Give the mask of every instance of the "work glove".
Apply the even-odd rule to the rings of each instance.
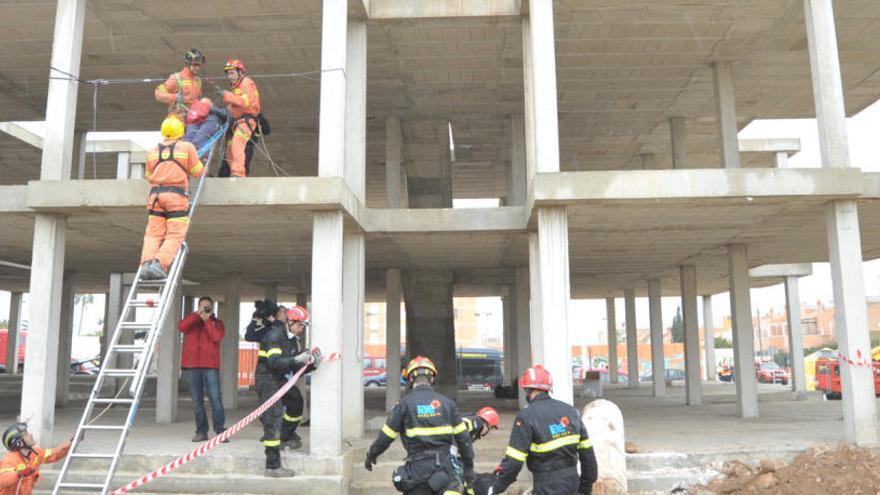
[[[593,484],[591,483],[583,483],[583,481],[580,485],[579,490],[579,495],[592,495],[592,488]]]
[[[366,470],[372,472],[373,465],[377,464],[376,458],[373,456],[368,452],[367,452],[365,461],[364,466]]]
[[[465,481],[468,485],[472,486],[476,482],[477,476],[475,470],[472,468],[465,468],[463,473]]]
[[[294,363],[301,365],[307,365],[312,364],[314,357],[311,352],[304,352],[299,354],[294,357]]]
[[[311,353],[313,357],[314,361],[312,364],[315,369],[317,369],[320,363],[322,362],[323,356],[319,348],[315,347],[311,352]]]

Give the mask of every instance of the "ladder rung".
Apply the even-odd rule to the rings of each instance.
[[[83,458],[94,458],[107,459],[111,459],[115,457],[115,455],[111,453],[78,453],[74,452],[69,454],[70,457]]]
[[[94,398],[91,402],[102,404],[130,404],[134,402],[134,399],[126,398],[124,399],[120,398]]]
[[[153,324],[149,322],[122,322],[117,325],[121,328],[128,329],[149,329]]]
[[[62,482],[57,485],[58,487],[77,488],[83,488],[104,489],[106,485],[98,483],[78,483],[66,482]]]
[[[160,280],[142,280],[144,279],[138,281],[138,287],[160,287],[164,286],[168,279],[167,278]]]
[[[111,350],[117,352],[132,352],[130,353],[142,352],[145,350],[143,345],[126,345],[119,344],[112,346]]]
[[[137,370],[133,369],[105,369],[103,372],[104,375],[108,377],[133,377],[137,375]]]
[[[126,429],[126,426],[122,425],[82,425],[80,429],[97,430],[122,430]]]
[[[157,309],[160,301],[154,300],[134,300],[129,303],[129,307],[140,308],[146,308]]]

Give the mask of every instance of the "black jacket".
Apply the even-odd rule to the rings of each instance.
[[[480,439],[480,433],[485,425],[484,420],[475,414],[467,414],[462,417],[462,419],[465,423],[472,443]]]
[[[286,326],[282,321],[276,320],[260,330],[261,334],[256,375],[268,374],[280,380],[286,380],[285,375],[298,372],[303,366],[294,362],[294,357],[301,352],[298,346],[297,339],[288,338]]]
[[[445,396],[435,391],[430,386],[422,385],[415,388],[400,401],[392,410],[379,434],[369,449],[370,456],[376,458],[384,452],[399,435],[409,457],[422,453],[432,451],[439,452],[443,455],[448,455],[451,446],[455,443],[464,468],[472,470],[474,455],[466,424],[461,418],[454,402]]]
[[[598,474],[596,459],[588,434],[578,411],[570,405],[552,398],[546,393],[541,393],[523,410],[516,417],[508,445],[495,482],[495,494],[504,491],[516,478],[525,462],[532,473],[541,473],[574,467],[579,461],[581,466],[580,485],[582,491],[596,481]]]

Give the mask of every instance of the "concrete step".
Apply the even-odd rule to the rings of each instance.
[[[234,493],[238,494],[253,493],[276,495],[287,495],[291,493],[299,493],[315,495],[344,495],[343,477],[339,475],[327,475],[319,476],[300,474],[292,478],[280,479],[263,477],[261,469],[260,474],[242,474],[228,471],[211,474],[196,474],[175,472],[155,480],[145,487],[154,493],[186,493],[195,494]],[[58,470],[41,470],[42,476],[39,489],[51,491],[57,479]],[[73,482],[93,482],[101,476],[102,472],[80,472],[66,479]],[[114,488],[146,473],[120,472],[115,477]]]
[[[353,482],[350,487],[348,493],[350,495],[398,495],[401,493],[393,487],[390,477],[383,481],[363,481]],[[522,495],[531,487],[531,483],[525,483],[518,481],[507,489],[504,493],[510,495]]]

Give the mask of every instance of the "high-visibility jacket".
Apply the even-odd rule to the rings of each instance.
[[[180,71],[172,74],[167,78],[165,82],[156,87],[154,94],[156,100],[169,106],[169,113],[184,115],[190,106],[201,98],[202,83],[201,79],[190,71],[188,67],[186,67]],[[183,107],[177,106],[177,94],[183,94]]]
[[[507,448],[496,478],[495,493],[503,492],[516,478],[524,463],[535,476],[537,486],[539,474],[575,467],[579,461],[581,466],[580,483],[582,487],[586,485],[591,487],[598,475],[596,460],[591,441],[578,411],[570,405],[552,398],[546,393],[541,393],[523,410],[516,417]]]
[[[204,175],[205,170],[195,147],[190,142],[165,140],[149,152],[147,158],[145,176],[153,186],[170,186],[179,187],[185,190],[189,187],[189,176],[198,177]]]
[[[247,115],[255,117],[261,113],[261,105],[259,92],[255,83],[251,78],[244,76],[233,86],[232,91],[224,91],[223,102],[226,104],[232,118],[237,119]]]
[[[286,380],[286,375],[297,372],[304,366],[295,362],[294,357],[305,351],[299,348],[298,339],[288,337],[285,323],[277,319],[266,327],[260,339],[260,345],[258,353],[258,359],[256,374],[269,374],[280,380]]]
[[[71,443],[67,442],[53,449],[44,449],[34,446],[26,456],[22,451],[8,452],[0,463],[0,495],[30,495],[33,491],[34,484],[40,479],[39,469],[42,464],[57,462],[66,456],[70,448]],[[22,477],[22,473],[31,470],[29,475]]]
[[[416,387],[393,408],[384,425],[369,450],[370,455],[375,458],[382,454],[399,435],[409,457],[426,452],[438,452],[447,457],[454,442],[457,446],[464,469],[473,469],[474,453],[467,425],[461,418],[454,402],[427,385],[421,385]]]

